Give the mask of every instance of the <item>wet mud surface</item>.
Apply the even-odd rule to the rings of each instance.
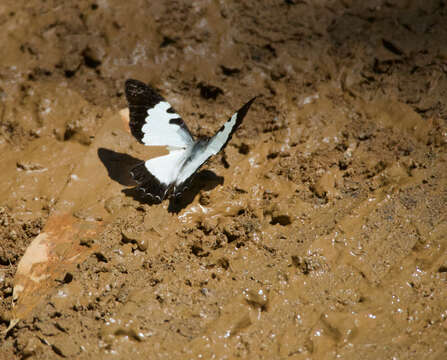
[[[0,60],[0,147],[2,163],[0,177],[0,327],[5,332],[12,317],[14,277],[23,254],[36,236],[61,224],[48,219],[69,203],[72,218],[99,225],[94,236],[80,238],[76,246],[86,250],[86,259],[54,278],[41,300],[1,341],[0,359],[85,359],[172,358],[333,359],[444,359],[447,351],[447,8],[443,1],[153,1],[2,1],[0,8],[2,56]],[[196,136],[211,136],[232,113],[253,96],[259,96],[226,150],[212,159],[194,180],[194,185],[179,204],[151,204],[134,189],[126,170],[146,153],[122,126],[119,111],[126,107],[122,85],[130,77],[151,83],[171,102]],[[95,177],[83,185],[82,178]]]

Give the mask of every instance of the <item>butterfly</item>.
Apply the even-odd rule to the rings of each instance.
[[[169,197],[179,197],[185,189],[187,189],[194,175],[207,161],[211,156],[215,155],[223,149],[231,139],[233,134],[241,124],[255,98],[251,99],[235,113],[231,117],[212,137],[195,139],[184,122],[168,102],[151,87],[138,80],[128,79],[125,84],[125,92],[129,108],[129,124],[132,135],[141,143],[147,146],[165,146],[169,154],[150,159],[135,166],[130,172],[132,177],[142,190],[156,201],[160,202]]]

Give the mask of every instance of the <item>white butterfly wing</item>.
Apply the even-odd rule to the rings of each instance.
[[[130,79],[126,81],[125,88],[126,97],[128,101],[130,117],[129,125],[132,133],[139,142],[149,146],[166,146],[173,149],[185,149],[194,144],[194,140],[189,130],[184,122],[167,101],[149,86],[139,81]]]
[[[154,108],[147,110],[147,116],[145,119],[145,123],[142,128],[143,134],[142,142],[146,145],[151,146],[167,146],[170,148],[186,148],[193,145],[194,142],[182,119],[174,112],[168,112],[172,108],[168,102],[163,101],[156,104]]]

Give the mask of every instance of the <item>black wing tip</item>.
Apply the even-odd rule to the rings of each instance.
[[[230,139],[235,130],[237,129],[242,122],[248,111],[250,107],[257,97],[258,96],[256,96],[251,99],[239,109],[236,113],[236,124],[233,130],[230,135]]]
[[[130,106],[131,105],[140,105],[144,102],[145,98],[145,93],[147,90],[147,85],[140,81],[132,79],[128,79],[125,83],[125,92],[126,98]]]
[[[242,122],[242,121],[246,115],[250,107],[257,97],[258,96],[256,96],[251,99],[245,104],[236,112],[237,116],[236,121],[236,125],[234,131]]]
[[[163,97],[151,86],[141,81],[133,79],[127,79],[125,82],[125,92],[127,100],[130,105],[145,106],[152,107],[161,101],[164,101]]]
[[[131,86],[143,86],[143,87],[147,86],[144,82],[135,79],[129,78],[130,79],[126,79],[125,84],[126,87]]]
[[[254,101],[259,97],[257,96],[255,96],[249,100],[242,108],[247,107],[249,108]]]
[[[245,105],[251,106],[251,105],[256,99],[257,97],[258,99],[258,95],[256,96],[255,96],[246,103]]]
[[[145,91],[148,87],[148,85],[141,81],[133,79],[127,79],[125,82],[125,90],[126,96],[133,96],[136,94],[140,94]]]

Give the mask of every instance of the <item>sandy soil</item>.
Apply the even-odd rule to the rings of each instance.
[[[445,1],[388,0],[240,1],[3,0],[0,5],[0,147],[2,163],[0,177],[0,326],[3,333],[15,316],[21,320],[1,341],[0,359],[130,359],[242,358],[261,359],[446,359],[447,353],[447,11]],[[128,182],[127,165],[146,155],[124,128],[118,113],[125,105],[123,82],[130,77],[151,83],[175,106],[195,135],[212,135],[240,105],[255,95],[259,96],[228,147],[205,166],[181,204],[150,204]],[[43,234],[53,241],[77,240],[64,247],[66,263],[48,267],[50,275],[33,290],[16,288],[26,278],[15,275],[20,260],[32,240]],[[88,224],[91,236],[78,236]],[[58,236],[62,225],[71,235]],[[19,295],[13,308],[13,286]]]

